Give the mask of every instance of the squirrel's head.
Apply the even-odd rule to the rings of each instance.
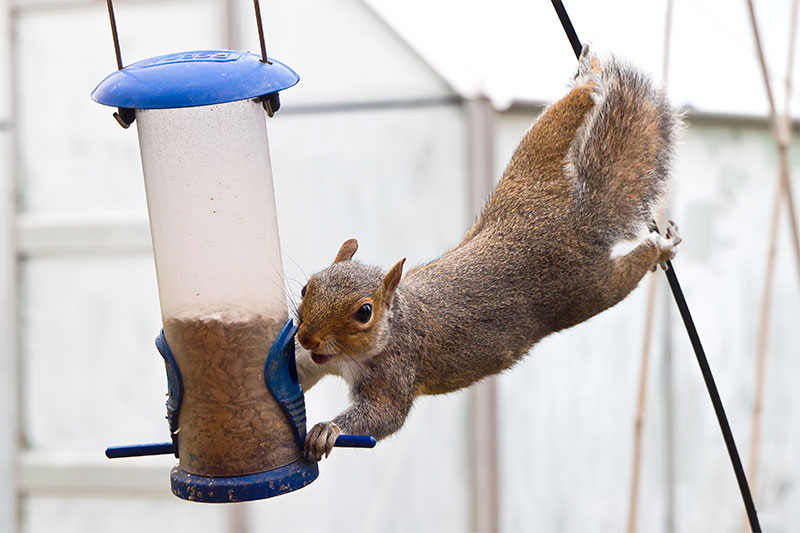
[[[364,360],[379,352],[386,344],[389,331],[388,322],[392,301],[401,278],[404,258],[384,274],[379,268],[362,264],[352,259],[359,245],[354,238],[343,243],[331,266],[311,276],[308,282],[301,292],[302,299],[298,309],[299,327],[296,340],[311,353],[313,362],[323,364],[341,357],[358,360]]]

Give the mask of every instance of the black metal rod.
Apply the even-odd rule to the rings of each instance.
[[[700,339],[671,261],[666,261],[666,276],[692,345],[715,412],[736,477],[742,497],[752,532],[760,533],[761,529],[753,499],[729,423],[709,364],[701,343]],[[551,0],[574,51],[575,55],[579,59],[582,47],[561,0]]]
[[[552,0],[552,2],[560,21],[573,49],[574,54],[579,58],[582,50],[582,46],[564,6],[561,0]]]
[[[737,480],[751,528],[754,533],[760,533],[761,529],[753,499],[729,423],[707,359],[677,277],[672,264],[668,260],[667,265],[666,276],[692,345],[715,411]]]
[[[112,0],[107,0],[107,6],[109,15],[116,58],[117,65],[119,70],[123,70],[123,66],[116,23]]]
[[[262,57],[261,62],[268,64],[273,64],[268,60],[265,42],[265,38],[263,28],[260,5],[259,0],[254,0],[254,5],[256,17],[257,26],[259,38]]]

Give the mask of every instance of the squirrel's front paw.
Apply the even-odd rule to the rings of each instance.
[[[669,220],[666,230],[666,237],[662,237],[657,231],[650,233],[651,241],[658,250],[658,256],[652,270],[654,270],[660,265],[664,270],[668,269],[666,263],[674,258],[677,252],[677,246],[682,242],[682,238],[679,233],[678,228],[675,221]]]
[[[341,433],[340,429],[333,421],[317,423],[307,434],[305,440],[305,455],[310,459],[318,461],[322,459],[322,456],[328,457],[334,445],[337,438]]]

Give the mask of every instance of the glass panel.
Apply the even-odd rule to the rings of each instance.
[[[123,130],[110,115],[116,110],[93,102],[89,95],[96,85],[116,68],[105,3],[94,3],[62,9],[20,11],[15,20],[16,102],[17,106],[19,183],[22,211],[40,214],[62,214],[66,212],[101,213],[119,209],[144,212],[145,204],[141,166],[135,129]],[[123,57],[125,64],[164,53],[197,48],[223,47],[220,2],[175,3],[151,2],[140,5],[120,2],[116,9]]]
[[[21,272],[21,340],[23,383],[23,429],[27,445],[37,451],[101,453],[106,445],[169,440],[164,403],[166,380],[163,362],[153,342],[161,327],[152,257],[85,258],[43,258],[23,262]]]

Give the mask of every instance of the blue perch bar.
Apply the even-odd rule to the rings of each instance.
[[[166,442],[162,443],[154,443],[111,447],[107,448],[105,452],[106,457],[111,458],[122,458],[157,455],[174,454],[175,450],[172,442]],[[376,444],[376,440],[373,436],[351,435],[340,435],[337,439],[334,445],[338,447],[363,448],[373,448]]]

